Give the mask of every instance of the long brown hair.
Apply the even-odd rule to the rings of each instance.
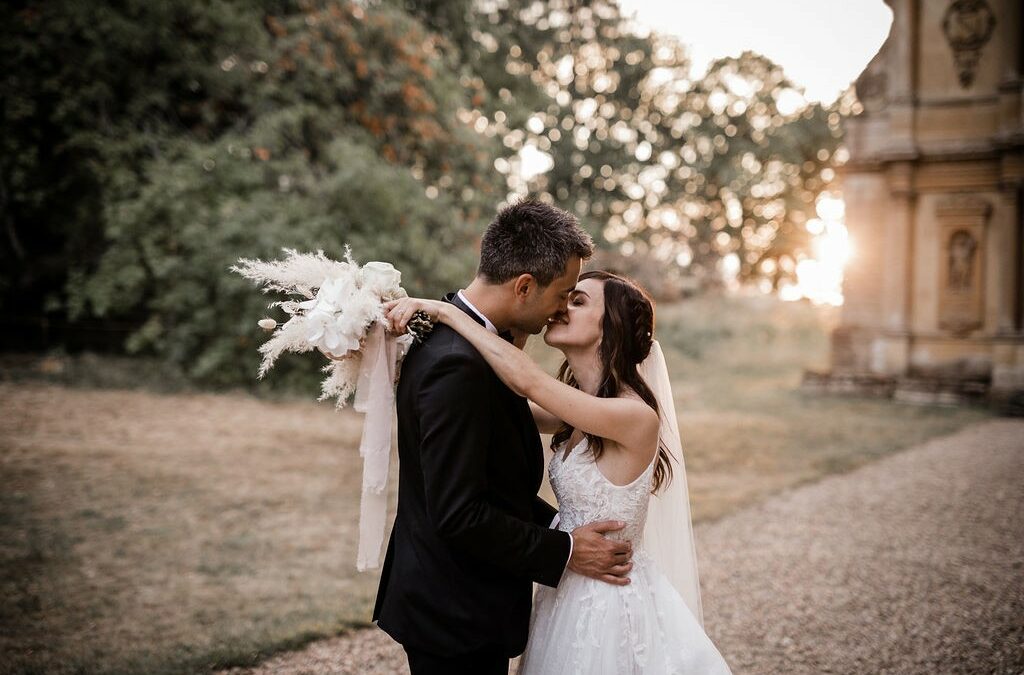
[[[647,357],[652,347],[655,321],[653,301],[647,292],[633,281],[609,272],[596,270],[582,273],[578,280],[597,279],[604,283],[604,312],[602,322],[602,337],[599,352],[603,375],[596,396],[604,398],[616,398],[627,387],[635,391],[640,398],[660,415],[656,397],[638,371],[638,367]],[[670,455],[659,439],[657,458],[653,480],[652,493],[672,478]],[[551,441],[552,450],[568,440],[575,429],[564,422]],[[585,434],[595,461],[603,454],[605,440],[590,433]],[[579,389],[578,381],[565,360],[559,369],[558,380]]]

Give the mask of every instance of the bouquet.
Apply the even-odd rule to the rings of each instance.
[[[304,353],[318,349],[332,359],[323,369],[327,376],[322,383],[319,401],[335,396],[337,408],[344,407],[350,396],[356,391],[366,345],[372,329],[386,329],[383,302],[408,296],[400,284],[402,274],[389,263],[376,261],[360,266],[352,259],[350,248],[346,247],[345,261],[335,261],[326,257],[322,250],[312,254],[302,254],[293,249],[284,249],[284,260],[269,261],[242,259],[231,270],[261,285],[264,293],[279,292],[299,297],[272,302],[269,307],[280,307],[289,317],[282,325],[272,318],[264,318],[257,323],[263,330],[274,331],[270,339],[258,348],[263,357],[258,372],[261,380],[285,351]],[[402,357],[413,337],[403,336],[397,339]]]
[[[290,317],[282,324],[271,318],[261,319],[257,325],[274,334],[258,348],[263,357],[257,376],[262,379],[283,352],[305,353],[318,349],[331,360],[322,370],[328,375],[321,385],[320,401],[336,396],[336,408],[342,408],[353,393],[355,410],[366,413],[360,451],[364,461],[357,566],[360,571],[378,566],[384,531],[395,390],[399,365],[414,340],[423,338],[433,328],[424,314],[409,324],[411,333],[399,337],[389,332],[382,303],[408,296],[400,284],[402,274],[389,263],[377,261],[358,266],[347,247],[344,261],[331,260],[321,251],[304,255],[293,249],[284,249],[285,259],[272,261],[241,259],[229,269],[261,285],[263,292],[280,292],[292,297],[270,303],[269,307],[279,307]]]

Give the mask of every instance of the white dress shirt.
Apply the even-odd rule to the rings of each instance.
[[[484,321],[485,329],[497,335],[499,332],[495,325],[479,310],[471,303],[461,288],[457,294],[460,300],[475,314]],[[556,513],[555,517],[548,528],[555,528],[560,520],[560,515]],[[570,538],[570,547],[569,560],[571,558],[573,547],[573,541],[571,533],[568,533]],[[565,565],[568,566],[568,558]]]
[[[495,325],[479,310],[473,305],[465,295],[463,290],[459,290],[457,295],[466,305],[470,309],[481,319],[482,319],[487,330],[497,335],[499,332]]]

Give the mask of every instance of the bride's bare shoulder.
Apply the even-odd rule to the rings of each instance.
[[[617,397],[628,405],[635,409],[635,415],[632,419],[638,430],[638,435],[646,440],[648,437],[656,439],[660,426],[660,417],[657,411],[637,392],[628,386],[624,386]],[[639,443],[642,448],[648,443]]]
[[[630,402],[630,404],[646,408],[656,415],[657,414],[647,401],[637,392],[629,386],[623,386],[617,397],[622,400]]]

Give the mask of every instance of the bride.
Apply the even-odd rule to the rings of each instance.
[[[401,333],[418,309],[462,334],[481,354],[506,385],[529,400],[540,431],[553,434],[549,478],[560,508],[558,528],[567,532],[595,520],[620,520],[626,527],[607,536],[632,540],[634,555],[628,585],[615,586],[566,570],[557,588],[538,587],[526,650],[519,666],[519,674],[688,674],[715,675],[731,672],[704,630],[686,480],[671,389],[662,351],[654,338],[654,306],[645,291],[629,280],[607,272],[593,271],[581,274],[564,314],[550,321],[543,340],[566,356],[557,379],[547,374],[520,349],[484,328],[462,311],[447,302],[406,298],[385,305],[394,330]]]

